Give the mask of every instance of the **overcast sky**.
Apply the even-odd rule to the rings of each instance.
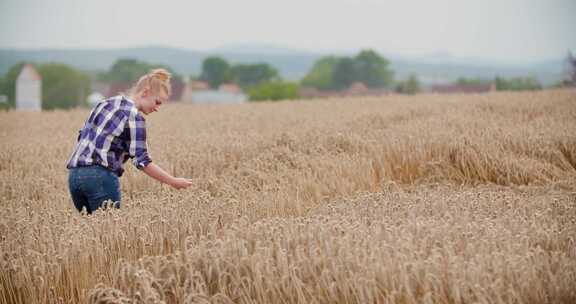
[[[292,48],[319,52],[340,51],[353,51],[363,48],[371,48],[387,53],[414,55],[445,53],[461,57],[474,57],[492,60],[521,62],[564,57],[568,50],[576,51],[576,0],[436,0],[432,1],[402,0],[397,1],[373,0],[254,0],[230,1],[218,0],[186,1],[166,0],[144,1],[102,0],[94,1],[72,0],[0,0],[0,48],[115,48],[156,45],[198,50],[207,50],[231,44],[269,44]]]

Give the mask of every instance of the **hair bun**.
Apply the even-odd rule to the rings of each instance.
[[[150,89],[154,93],[160,92],[161,89],[166,92],[168,96],[171,94],[171,81],[170,83],[171,76],[170,72],[163,68],[156,69],[152,69],[146,74],[140,77],[140,78],[130,91],[131,91],[131,95],[137,94],[145,89]]]
[[[155,69],[150,71],[149,75],[152,77],[162,81],[165,82],[165,81],[169,81],[171,77],[171,75],[166,69],[160,68],[159,69]]]

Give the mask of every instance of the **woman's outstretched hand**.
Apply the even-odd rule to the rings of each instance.
[[[174,177],[165,171],[160,167],[154,163],[150,163],[142,169],[146,174],[155,179],[161,182],[169,185],[177,189],[183,189],[191,186],[193,183],[191,179],[184,178]]]
[[[193,183],[191,179],[183,178],[174,178],[172,182],[169,184],[173,187],[177,189],[182,189],[190,187]]]

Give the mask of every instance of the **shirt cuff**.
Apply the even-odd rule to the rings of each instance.
[[[141,170],[153,161],[146,155],[143,155],[143,156],[135,158],[133,162],[133,163],[136,167],[136,168]]]

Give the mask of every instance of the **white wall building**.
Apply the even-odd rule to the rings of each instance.
[[[228,92],[216,90],[205,90],[201,91],[195,91],[191,93],[191,97],[192,103],[197,104],[234,104],[243,103],[247,101],[247,96],[242,93],[238,93]]]
[[[222,84],[218,90],[211,89],[207,83],[202,81],[191,81],[185,80],[186,84],[183,91],[181,99],[182,102],[188,102],[196,104],[234,104],[248,102],[248,96],[242,92],[242,91],[236,84]]]
[[[42,100],[41,95],[42,97],[41,91],[42,83],[41,76],[31,64],[25,64],[16,80],[16,90],[15,94],[16,100],[16,110],[22,110],[41,111]]]

